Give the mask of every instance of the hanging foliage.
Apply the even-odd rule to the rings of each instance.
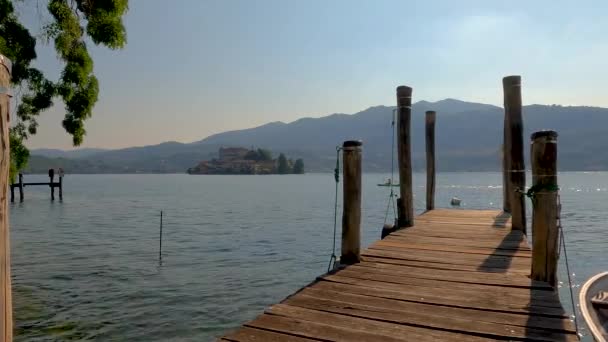
[[[41,112],[51,107],[57,97],[65,104],[66,113],[61,125],[71,136],[75,147],[81,144],[86,133],[84,121],[92,116],[92,110],[98,98],[99,88],[98,81],[94,74],[93,61],[87,48],[87,39],[98,45],[102,45],[112,49],[121,49],[126,43],[126,32],[122,19],[128,8],[128,0],[48,0],[47,8],[51,20],[44,24],[41,36],[48,41],[53,42],[58,57],[64,64],[59,80],[51,81],[39,70],[31,66],[36,57],[36,47],[37,41],[19,19],[14,10],[14,3],[21,0],[0,0],[0,53],[11,59],[13,63],[12,80],[13,86],[19,89],[20,95],[19,103],[16,111],[17,121],[11,128],[10,134],[12,175],[26,165],[29,153],[22,141],[37,132],[38,127],[37,118]]]

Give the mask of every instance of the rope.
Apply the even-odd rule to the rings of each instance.
[[[334,170],[335,188],[334,214],[333,238],[332,251],[328,265],[327,273],[332,269],[332,265],[335,269],[335,265],[337,261],[336,250],[337,221],[338,201],[338,195],[339,175],[340,163],[339,165],[341,147],[337,146],[336,149],[336,166]]]
[[[569,290],[572,308],[573,312],[573,316],[576,332],[578,337],[580,338],[580,333],[575,303],[573,289],[573,285],[570,270],[567,251],[561,219],[561,200],[559,192],[557,192],[558,210],[558,215],[557,217],[559,233],[559,243],[560,247],[558,251],[559,254],[563,248],[565,263],[568,279]],[[558,254],[558,258],[560,255]]]
[[[558,254],[558,259],[561,255],[562,248],[564,254],[564,258],[568,279],[568,284],[571,303],[573,312],[572,314],[577,335],[580,339],[580,333],[574,297],[573,288],[573,284],[571,276],[567,251],[563,228],[561,220],[561,198],[557,184],[537,184],[529,188],[527,192],[520,191],[532,200],[533,206],[536,202],[535,194],[557,193],[557,227],[559,231]]]
[[[389,198],[387,204],[384,220],[384,224],[386,224],[388,218],[389,210],[392,204],[393,213],[395,224],[397,220],[397,215],[396,200],[395,202],[396,195],[394,192],[394,175],[395,143],[395,116],[398,109],[393,109],[391,127],[392,125],[391,149],[391,167],[390,190]]]

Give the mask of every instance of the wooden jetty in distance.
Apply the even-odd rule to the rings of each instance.
[[[562,306],[556,290],[558,251],[558,205],[556,161],[557,151],[557,133],[552,131],[535,132],[531,137],[532,187],[527,194],[533,196],[532,229],[532,247],[528,246],[525,209],[525,167],[523,157],[523,133],[520,76],[510,76],[503,79],[505,99],[505,158],[503,162],[504,198],[504,211],[483,210],[434,209],[434,135],[435,113],[427,113],[427,211],[414,218],[412,201],[410,127],[412,87],[397,87],[400,195],[398,227],[383,239],[372,244],[364,251],[360,250],[361,188],[361,142],[348,141],[343,144],[344,204],[341,253],[339,265],[235,331],[221,337],[221,341],[472,341],[499,340],[578,341],[577,329]]]
[[[30,182],[28,183],[23,181],[23,174],[19,172],[18,179],[18,183],[10,184],[11,202],[14,202],[15,196],[15,188],[19,189],[20,202],[24,202],[24,186],[49,186],[51,191],[51,200],[55,200],[55,188],[59,188],[58,189],[59,200],[63,200],[63,171],[60,169],[58,180],[58,182],[54,182],[54,169],[49,169],[48,173],[49,177],[49,182]]]

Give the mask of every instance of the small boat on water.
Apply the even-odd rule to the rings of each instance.
[[[388,177],[384,183],[380,183],[376,185],[381,186],[399,186],[399,184],[397,183],[392,183],[392,180],[389,178]]]
[[[450,202],[451,205],[454,206],[460,206],[461,202],[461,201],[462,200],[457,197],[453,197]]]
[[[608,341],[608,272],[603,272],[592,277],[584,283],[579,294],[579,298],[580,308],[584,319],[587,324],[592,335],[595,341],[602,342]]]

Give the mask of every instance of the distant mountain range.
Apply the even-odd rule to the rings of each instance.
[[[334,114],[319,118],[303,118],[290,123],[274,122],[253,128],[220,133],[192,143],[167,142],[155,145],[114,150],[82,149],[71,151],[43,149],[33,150],[27,172],[36,173],[46,172],[50,167],[62,167],[69,173],[182,173],[200,161],[216,157],[218,148],[222,146],[249,147],[253,146],[272,150],[275,154],[282,152],[296,158],[303,158],[308,172],[331,172],[335,164],[335,146],[348,139],[359,139],[363,141],[363,157],[364,169],[368,171],[389,171],[391,158],[391,120],[394,107],[375,106],[354,114]],[[437,167],[439,171],[481,171],[500,170],[503,127],[503,109],[492,105],[447,99],[437,102],[419,101],[412,106],[412,127],[413,165],[416,170],[424,170],[424,114],[428,109],[437,111],[436,139]],[[524,124],[526,141],[531,132],[542,129],[553,129],[559,132],[559,170],[608,170],[608,109],[598,107],[543,105],[524,106]]]

